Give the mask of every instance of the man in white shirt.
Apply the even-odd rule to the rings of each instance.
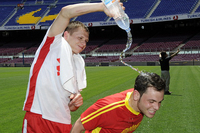
[[[86,83],[85,64],[83,58],[78,54],[86,48],[86,44],[89,40],[89,30],[85,25],[78,21],[70,22],[70,19],[81,15],[93,12],[104,11],[108,16],[113,17],[106,8],[103,3],[82,3],[80,4],[76,4],[63,7],[57,17],[48,30],[44,38],[35,55],[30,71],[29,79],[26,96],[23,109],[26,113],[23,121],[23,125],[22,132],[25,133],[37,132],[35,133],[45,132],[47,133],[70,132],[72,126],[71,121],[70,111],[76,111],[83,103],[83,99],[80,93],[82,89],[86,88]],[[121,5],[124,9],[122,2]]]

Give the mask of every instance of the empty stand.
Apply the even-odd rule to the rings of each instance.
[[[126,35],[122,36],[124,35],[119,36],[118,34],[117,36],[114,37],[116,38],[111,39],[105,43],[100,47],[99,48],[99,49],[94,52],[120,52],[124,49],[126,48]]]
[[[195,49],[200,49],[200,39],[199,41],[200,37],[200,33],[198,34],[197,34],[190,39],[182,48],[183,49],[192,49],[190,50]]]
[[[187,33],[183,32],[184,33],[177,31],[163,31],[154,36],[150,38],[141,45],[134,51],[137,52],[152,52],[167,51],[171,51],[177,47],[192,35],[192,33],[188,32]]]
[[[7,1],[5,0],[1,0],[0,3],[0,5],[11,6],[16,6],[16,5],[21,3],[22,0],[11,0]]]
[[[74,1],[66,0],[32,0],[26,0],[22,9],[19,8],[16,13],[9,21],[6,25],[6,26],[21,25],[25,24],[27,25],[36,24],[41,17],[46,13],[48,13],[41,21],[40,24],[50,26],[53,21],[61,9],[63,7],[69,4],[88,2],[99,2],[101,1],[91,0],[92,1],[86,0],[72,0]],[[158,6],[150,17],[161,16],[171,15],[184,14],[189,14],[190,12],[195,6],[198,2],[198,0],[161,0],[160,4]],[[154,6],[158,1],[159,0],[148,0],[148,2],[145,1],[147,0],[127,0],[129,1],[123,3],[126,8],[126,12],[131,19],[144,18],[145,18],[147,14],[151,11]],[[2,22],[5,18],[9,17],[11,12],[13,11],[17,4],[19,4],[23,2],[22,0],[15,0],[17,1],[2,2],[1,0],[0,5],[4,5],[0,7],[0,22]],[[77,17],[75,20],[76,20],[84,22],[95,22],[104,21],[104,22],[109,18],[102,12],[95,12],[97,13],[92,13]],[[199,12],[200,8],[197,8],[196,12]],[[50,10],[49,14],[48,12]],[[113,20],[113,18],[110,19]]]
[[[16,25],[35,24],[39,21],[46,10],[48,6],[49,5],[40,5],[26,6],[25,4],[23,9],[21,9],[17,10],[17,12],[10,20],[6,25],[7,26]]]
[[[83,54],[87,54],[91,52],[97,48],[99,46],[97,45],[93,44],[95,45],[87,45],[85,49],[80,53]]]
[[[154,62],[159,60],[159,56],[157,55],[132,55],[132,56],[124,58],[123,61],[128,62]]]
[[[64,3],[68,2],[71,2],[71,0],[58,0],[58,3],[61,3],[66,2]],[[73,2],[80,2],[78,3],[83,2],[88,2],[88,0],[73,0]]]
[[[108,45],[105,44],[99,48],[96,52],[120,52],[124,49],[126,48],[126,44],[106,44]]]
[[[148,0],[148,2],[145,0],[129,0],[126,2],[124,2],[124,6],[126,7],[126,12],[130,19],[131,18],[144,18],[145,15],[148,11],[154,4],[157,0]]]
[[[12,59],[10,58],[0,58],[0,63],[2,63],[2,64],[7,62],[8,61]]]
[[[17,48],[0,48],[0,52],[1,50],[0,55],[4,56],[11,55],[13,56],[23,51],[24,50],[26,49],[23,47],[19,48],[21,47]]]
[[[15,58],[15,59],[7,61],[6,63],[11,64],[12,63],[14,63],[17,64],[15,63],[20,64],[24,64],[22,63],[27,64],[31,64],[32,63],[34,58]]]
[[[176,31],[175,27],[172,31],[167,31],[165,28],[153,31],[154,25],[150,24],[153,27],[148,27],[148,24],[144,23],[145,29],[135,29],[135,25],[131,25],[133,36],[133,42],[130,49],[126,53],[130,55],[133,53],[135,54],[122,60],[126,62],[157,62],[159,58],[157,53],[161,51],[165,51],[169,52],[181,47],[181,50],[191,51],[195,50],[195,53],[198,53],[200,48],[200,34],[193,36],[198,30],[190,32],[190,30],[184,31]],[[85,57],[85,62],[119,62],[119,56],[97,56],[100,55],[117,55],[123,51],[126,47],[127,36],[125,32],[118,27],[111,26],[107,29],[108,25],[104,27],[95,27],[95,31],[90,34],[90,40],[88,43],[86,48],[80,53]],[[22,9],[18,9],[16,13],[5,26],[35,25],[43,15],[45,15],[38,25],[45,26],[50,26],[63,6],[70,4],[86,2],[101,2],[96,0],[72,0],[74,1],[66,0],[26,0]],[[33,38],[22,35],[23,37],[8,38],[9,41],[3,41],[1,38],[0,47],[0,63],[31,63],[34,58],[21,58],[21,54],[30,55],[34,55],[45,34],[39,36],[31,35]],[[198,0],[161,0],[161,2],[150,17],[181,14],[189,14]],[[129,0],[123,4],[126,8],[126,12],[131,19],[144,18],[159,0],[139,0],[140,1],[133,0]],[[0,2],[0,24],[14,11],[15,11],[16,5],[22,2],[21,0],[10,2]],[[105,22],[109,18],[102,12],[96,12],[77,17],[72,19],[84,22]],[[174,57],[172,61],[186,61],[199,60],[199,54],[179,54],[178,56]],[[195,11],[200,13],[200,7]],[[6,57],[13,56],[14,59]],[[94,27],[89,27],[92,31]],[[40,30],[38,33],[44,31]],[[177,27],[177,29],[181,27]]]
[[[12,12],[14,10],[15,6],[0,6],[0,27],[3,23],[9,16]],[[1,3],[0,2],[0,4],[1,4]]]
[[[93,57],[88,57],[84,59],[86,63],[93,62],[114,62],[118,60],[119,60],[119,56],[91,56]]]
[[[171,61],[194,61],[192,60],[196,61],[200,61],[200,54],[178,54],[178,55],[171,59]]]
[[[33,45],[35,43],[31,42],[17,42],[15,39],[15,41],[5,44],[4,45],[0,47],[0,56],[2,55],[4,56],[11,55],[13,56],[18,54],[22,52]]]
[[[151,16],[152,17],[158,16],[173,15],[181,14],[190,13],[190,10],[191,12],[193,6],[195,5],[198,0],[161,0],[161,2],[160,3]]]
[[[26,54],[24,55],[34,55],[36,52],[38,48],[39,47],[32,47],[22,53]]]
[[[92,22],[105,21],[107,17],[105,14],[106,13],[100,12],[94,12],[96,13],[91,13],[80,16],[79,15],[76,19],[77,21],[86,22]]]

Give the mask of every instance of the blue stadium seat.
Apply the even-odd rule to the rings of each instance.
[[[4,0],[1,0],[0,2],[0,6],[1,5],[9,6],[7,5],[11,6],[12,5],[13,6],[21,3],[22,0],[6,0],[8,1]]]
[[[148,0],[148,2],[145,0],[129,0],[128,2],[124,2],[123,4],[126,8],[126,12],[129,17],[129,18],[133,19],[138,18],[144,18],[144,17],[147,12],[151,7],[154,4],[155,0]]]
[[[151,16],[151,17],[162,16],[168,15],[181,14],[190,13],[190,12],[192,8],[196,2],[198,0],[162,0],[158,7],[156,9]]]
[[[0,25],[2,25],[3,20],[6,19],[7,16],[13,11],[15,7],[11,6],[0,6],[0,17],[1,15],[0,20]]]
[[[48,5],[40,5],[38,6],[24,6],[24,9],[21,9],[17,11],[17,12],[12,18],[6,25],[6,26],[13,25],[24,25],[28,24],[26,25],[35,24],[38,20],[40,16],[41,18],[42,13],[46,10],[47,6]]]
[[[54,7],[56,8],[51,8],[50,12],[46,15],[46,21],[43,22],[42,20],[39,24],[40,25],[44,25],[42,26],[46,25],[44,26],[50,26],[56,17],[59,12],[60,12],[61,8],[67,5],[68,4],[58,4]]]
[[[64,3],[68,2],[72,2],[72,0],[58,0],[58,3],[61,3],[66,2]],[[74,3],[81,2],[88,2],[88,0],[73,0]]]
[[[76,21],[77,19],[77,21],[86,22],[90,22],[101,21],[105,21],[105,18],[108,17],[104,14],[106,13],[101,12],[97,12],[95,13],[91,13],[87,14],[77,17]]]
[[[48,6],[50,6],[50,2],[51,3],[53,3],[57,0],[43,0],[44,2],[42,3],[49,3],[49,4],[35,4],[35,0],[27,0],[24,5],[24,9],[18,10],[17,12],[6,25],[7,26],[31,25],[36,23],[41,15],[46,11]],[[175,15],[180,14],[189,13],[197,2],[199,0],[162,0],[161,2],[150,17],[162,16],[169,15]],[[127,0],[129,1],[123,3],[126,8],[126,12],[128,15],[130,19],[145,18],[145,17],[149,11],[150,11],[157,1],[158,0],[148,0],[148,2],[145,0]],[[39,23],[39,25],[45,25],[49,26],[54,21],[55,17],[59,12],[62,7],[67,5],[68,4],[80,3],[84,2],[88,2],[88,0],[72,0],[74,1],[66,0],[58,0],[57,4],[56,2],[56,7],[51,9],[49,13],[45,17],[42,22]],[[13,1],[5,2],[0,2],[1,5],[5,5],[5,6],[0,6],[0,24],[2,24],[2,22],[13,10],[16,6],[18,4],[22,2],[22,0],[11,0]],[[103,12],[95,12],[97,13],[92,13],[77,17],[76,20],[83,22],[88,22],[105,21],[107,17]],[[32,13],[32,19],[26,19],[31,21],[20,20],[25,22],[18,22],[19,17],[26,14],[33,12]],[[98,2],[101,0],[94,0],[90,2]],[[200,12],[200,8],[199,7],[196,11],[196,12]],[[8,4],[10,6],[6,6]]]

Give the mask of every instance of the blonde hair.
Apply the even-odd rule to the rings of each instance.
[[[79,27],[80,27],[84,29],[85,29],[86,33],[87,31],[89,35],[89,31],[88,27],[85,26],[82,22],[78,21],[71,21],[65,30],[66,31],[68,31],[71,36]]]

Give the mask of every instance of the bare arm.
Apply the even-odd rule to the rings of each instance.
[[[75,123],[72,128],[70,133],[83,133],[81,132],[85,131],[85,129],[83,125],[82,124],[80,116],[79,118]]]
[[[75,17],[89,13],[94,12],[104,11],[108,16],[112,16],[111,15],[107,9],[104,5],[103,3],[83,3],[79,4],[70,5],[63,7],[55,20],[52,25],[48,35],[50,37],[52,37],[64,32],[65,29],[68,25],[70,21],[70,19]]]
[[[179,48],[176,52],[171,55],[171,59],[172,58],[177,55],[180,51]]]

